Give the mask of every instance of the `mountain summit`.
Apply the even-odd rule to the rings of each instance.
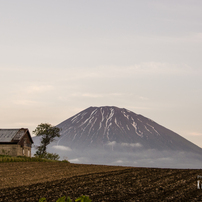
[[[56,126],[62,129],[61,133],[61,137],[58,141],[59,145],[64,145],[68,144],[69,147],[76,147],[80,149],[91,148],[100,148],[106,145],[117,146],[122,147],[120,146],[131,147],[132,150],[139,149],[147,149],[168,150],[172,150],[187,151],[201,153],[202,149],[170,130],[143,116],[123,108],[106,106],[104,107],[90,107],[82,111],[58,125]]]
[[[201,168],[202,162],[202,149],[174,132],[143,116],[135,113],[124,108],[120,108],[112,106],[105,106],[101,107],[90,107],[69,118],[56,126],[61,128],[61,136],[48,146],[48,152],[57,153],[62,157],[68,158],[70,162],[104,164],[138,166],[156,167],[179,168]],[[33,137],[36,146],[40,142],[39,137]]]

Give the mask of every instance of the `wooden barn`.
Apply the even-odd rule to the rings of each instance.
[[[0,129],[0,154],[4,154],[12,156],[26,156],[31,157],[31,149],[33,142],[29,130],[25,128],[20,128],[22,129]]]

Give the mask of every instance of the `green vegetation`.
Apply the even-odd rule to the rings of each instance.
[[[0,163],[9,162],[65,162],[69,163],[66,159],[65,161],[63,160],[64,161],[52,160],[43,158],[35,157],[18,156],[14,157],[15,156],[4,155],[0,155]]]
[[[88,196],[83,196],[85,195],[81,196],[74,201],[76,202],[80,202],[78,201],[83,202],[90,202],[93,200],[90,200]],[[71,202],[73,201],[69,198],[71,197],[67,197],[67,198],[64,196],[60,198],[55,202]],[[46,198],[42,198],[38,200],[40,201],[38,202],[47,202]]]
[[[40,155],[35,154],[33,155],[37,158],[41,158],[49,160],[59,160],[60,156],[59,155],[55,153],[50,153],[46,152]]]
[[[41,145],[39,146],[37,146],[37,150],[35,154],[33,155],[36,157],[53,160],[59,160],[59,158],[60,158],[58,154],[49,153],[46,151],[48,144],[49,144],[54,141],[55,136],[56,137],[60,137],[59,131],[60,133],[60,128],[53,126],[50,124],[46,123],[42,123],[37,126],[37,128],[32,132],[37,136],[41,136]]]

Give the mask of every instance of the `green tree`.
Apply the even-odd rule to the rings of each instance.
[[[40,158],[45,158],[54,160],[58,160],[59,158],[60,157],[56,154],[47,153],[46,148],[47,150],[47,145],[54,141],[54,140],[56,137],[60,137],[59,131],[60,133],[61,129],[60,128],[50,125],[52,124],[44,123],[40,123],[33,132],[36,136],[40,136],[42,137],[41,144],[40,146],[37,146],[37,150],[35,154],[35,156],[42,157]]]

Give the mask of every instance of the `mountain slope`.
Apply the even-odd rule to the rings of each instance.
[[[63,130],[60,132],[61,136],[48,146],[48,152],[59,154],[61,158],[67,158],[70,162],[94,164],[119,165],[170,168],[201,168],[202,162],[202,149],[179,135],[149,119],[123,108],[104,106],[106,107],[90,107],[82,111],[57,125],[57,126]],[[40,145],[40,137],[33,137],[35,145]],[[34,147],[32,153],[35,153]]]
[[[74,116],[70,118],[56,126],[62,128],[61,137],[58,141],[58,144],[62,145],[66,145],[67,142],[69,147],[77,147],[81,149],[92,147],[102,147],[107,144],[125,146],[130,146],[134,148],[166,150],[175,150],[188,151],[200,153],[202,152],[202,149],[170,130],[141,115],[135,114],[135,113],[123,108],[123,109],[115,107],[110,107],[90,107],[82,111]]]

